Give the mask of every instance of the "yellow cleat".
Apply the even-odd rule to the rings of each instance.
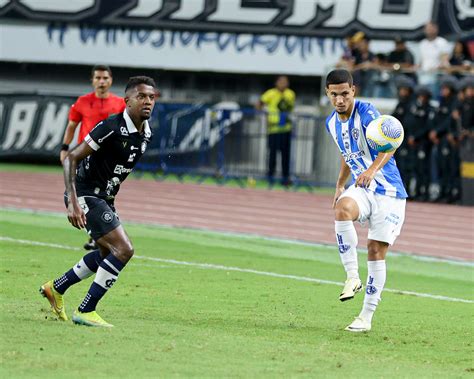
[[[75,310],[73,314],[72,319],[73,323],[80,325],[83,325],[97,327],[113,327],[113,324],[108,323],[99,316],[96,311],[88,312],[83,313],[77,310]]]
[[[53,284],[53,281],[51,280],[41,286],[39,290],[42,295],[47,298],[51,306],[52,311],[60,320],[67,321],[68,319],[65,310],[63,295],[56,291]]]

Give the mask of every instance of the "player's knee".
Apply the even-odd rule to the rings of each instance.
[[[369,241],[368,244],[368,256],[369,260],[373,261],[374,260],[384,260],[385,258],[388,247],[388,244],[386,243],[381,242],[377,241]]]
[[[345,199],[341,199],[343,200],[338,201],[335,208],[335,216],[336,220],[340,221],[349,220],[353,220],[353,216],[354,210],[352,204]]]
[[[121,249],[121,255],[128,259],[132,258],[132,257],[134,254],[134,249],[132,245],[130,244],[125,246]]]

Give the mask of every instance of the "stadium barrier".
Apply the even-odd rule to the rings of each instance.
[[[170,175],[195,175],[198,182],[211,177],[219,183],[234,180],[244,186],[256,179],[265,178],[267,170],[267,142],[265,114],[247,105],[242,106],[234,102],[224,102],[216,104],[156,103],[150,123],[155,136],[135,170],[140,173],[151,172],[158,180]],[[77,99],[69,96],[57,96],[18,94],[0,95],[0,159],[4,161],[23,162],[43,162],[58,163],[59,152],[70,106]],[[333,185],[339,166],[339,158],[337,152],[325,130],[324,119],[309,113],[294,112],[291,116],[294,125],[292,137],[291,164],[292,181],[297,186],[307,187]],[[277,161],[277,177],[281,167]]]
[[[145,155],[137,166],[137,170],[151,172],[158,178],[168,175],[196,175],[198,182],[210,177],[220,183],[234,179],[240,186],[245,186],[253,180],[265,178],[267,170],[267,148],[266,115],[248,106],[241,106],[233,102],[224,102],[212,105],[202,104],[158,104],[156,108],[157,115],[157,132]],[[296,112],[290,115],[293,123],[290,169],[292,180],[295,186],[305,186],[309,189],[315,186],[328,185],[330,182],[323,172],[318,172],[317,156],[318,144],[327,138],[323,119],[310,114]],[[277,163],[277,173],[279,168]]]

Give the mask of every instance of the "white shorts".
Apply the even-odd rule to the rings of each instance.
[[[351,185],[348,189],[343,192],[339,199],[349,197],[355,200],[359,208],[359,216],[358,221],[363,225],[367,220],[369,224],[368,239],[384,242],[386,242],[392,245],[400,233],[405,217],[405,212],[406,200],[379,194],[369,190]]]

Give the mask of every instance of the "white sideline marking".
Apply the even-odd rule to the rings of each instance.
[[[182,261],[152,257],[134,255],[134,258],[178,265],[182,265],[216,270],[233,271],[286,279],[324,284],[343,286],[345,283],[340,282],[301,276],[283,274],[236,267],[219,265],[206,263],[201,263]],[[466,303],[473,304],[474,300],[471,300],[417,292],[400,290],[394,289],[384,288],[384,291],[398,294],[407,295],[444,301]],[[18,239],[2,236],[0,236],[0,241],[5,241],[38,246],[42,246],[77,251],[82,249],[65,245]]]
[[[191,227],[178,227],[181,229],[209,233],[209,234],[251,239],[254,238],[262,239],[266,241],[274,241],[282,243],[293,244],[304,246],[330,248],[337,249],[337,245],[333,244],[312,242],[307,241],[295,240],[284,238],[274,237],[257,234],[233,232],[229,231],[218,231],[202,227]],[[440,258],[440,257],[416,255],[415,253],[399,252],[390,251],[390,256],[395,257],[407,257],[411,259],[430,262],[444,263],[466,267],[474,267],[474,262],[467,261],[454,257],[448,257]],[[46,215],[64,218],[64,212],[44,211],[40,211],[27,208],[5,207],[0,207],[0,211],[5,211],[20,212],[32,214]],[[170,229],[176,229],[176,226],[153,222],[148,222],[126,221],[127,224],[134,225],[139,225],[152,226]],[[367,254],[367,249],[363,247],[358,248],[358,253]]]

